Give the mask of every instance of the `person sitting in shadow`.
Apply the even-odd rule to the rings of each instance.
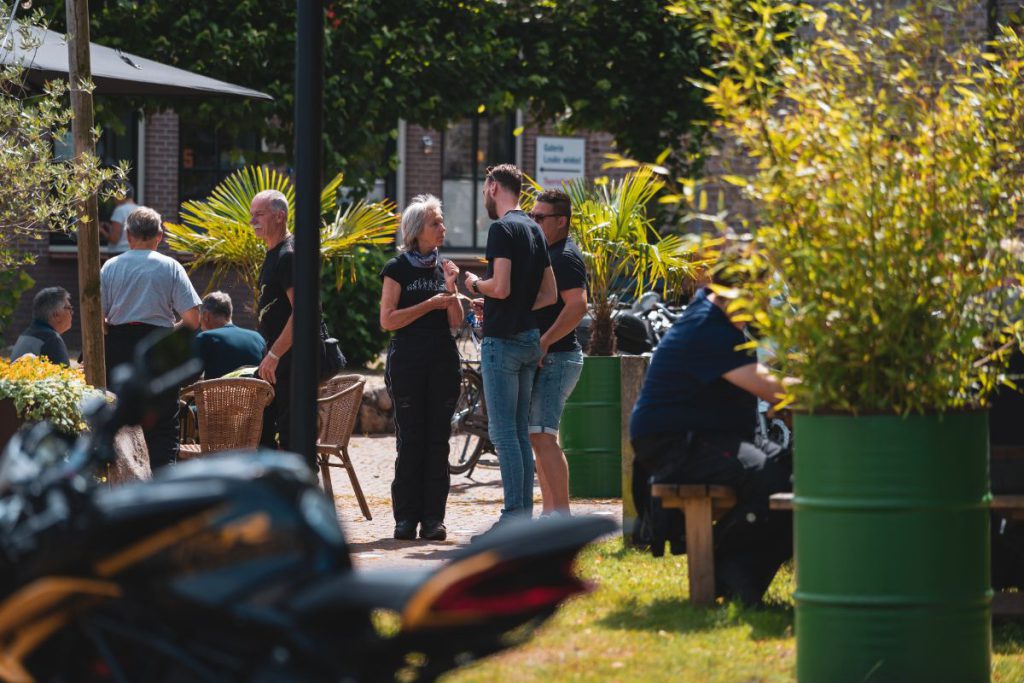
[[[733,487],[738,504],[718,521],[714,531],[715,585],[720,595],[750,604],[758,604],[781,564],[792,555],[792,515],[768,510],[771,494],[791,490],[791,459],[789,451],[774,443],[755,443],[754,436],[759,398],[774,403],[785,393],[784,384],[745,349],[744,322],[734,320],[727,310],[728,300],[708,287],[698,291],[680,319],[670,329],[655,350],[631,418],[630,435],[635,454],[634,495],[638,508],[647,506],[652,531],[651,548],[655,555],[663,555],[665,540],[671,540],[673,553],[683,552],[683,520],[679,510],[662,510],[650,496],[651,483],[712,484]],[[743,251],[737,246],[727,248],[712,274],[712,284],[732,288],[743,285],[745,274],[736,264]]]

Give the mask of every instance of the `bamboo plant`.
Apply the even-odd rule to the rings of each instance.
[[[755,165],[754,172],[724,176],[756,204],[759,248],[751,260],[774,274],[737,296],[732,311],[756,323],[779,353],[775,361],[782,373],[802,378],[789,396],[805,410],[906,413],[982,407],[996,386],[1013,383],[1004,368],[1006,358],[1021,337],[1022,325],[1016,304],[1021,278],[1019,242],[1014,237],[1020,218],[1024,153],[1024,42],[1014,29],[1002,26],[993,42],[982,45],[953,36],[961,7],[944,8],[917,0],[896,7],[858,0],[818,7],[805,4],[726,0],[676,0],[669,10],[691,16],[707,47],[717,52],[718,68],[703,86],[716,117],[718,138],[732,140]]]

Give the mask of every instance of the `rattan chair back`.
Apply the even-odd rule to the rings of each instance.
[[[255,449],[261,437],[264,410],[273,399],[274,391],[271,385],[263,380],[255,378],[223,378],[197,382],[190,389],[194,396],[197,409],[200,452],[205,454],[230,449]]]
[[[362,375],[354,374],[340,375],[340,373],[320,384],[318,401],[319,419],[319,427],[318,444],[336,446],[340,448],[346,448],[355,427],[362,401],[365,379]]]

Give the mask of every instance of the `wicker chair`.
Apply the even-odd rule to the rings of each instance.
[[[369,521],[372,517],[347,450],[348,443],[355,426],[361,404],[365,378],[360,375],[344,375],[338,374],[320,385],[318,402],[319,418],[319,433],[317,445],[317,455],[325,492],[333,502],[333,487],[331,482],[330,467],[346,468],[362,514]]]
[[[274,391],[270,384],[260,379],[250,378],[201,380],[181,392],[181,399],[194,397],[198,415],[198,444],[181,444],[179,459],[231,449],[255,449],[260,441],[264,410],[273,398]]]

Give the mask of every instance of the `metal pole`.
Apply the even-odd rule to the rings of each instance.
[[[316,405],[318,378],[320,307],[319,298],[320,260],[320,217],[322,101],[323,63],[323,0],[297,0],[296,88],[294,124],[295,128],[295,274],[294,343],[292,353],[292,448],[310,462],[314,461],[317,432],[317,416]]]
[[[78,235],[78,268],[80,320],[86,379],[92,386],[103,387],[107,384],[104,354],[103,317],[100,297],[98,211],[97,195],[93,194],[80,207]],[[92,135],[94,120],[92,94],[80,87],[82,81],[91,79],[89,17],[88,0],[66,0],[66,15],[68,31],[69,81],[73,114],[72,130],[75,156],[77,160],[86,154],[95,154],[95,145]]]

